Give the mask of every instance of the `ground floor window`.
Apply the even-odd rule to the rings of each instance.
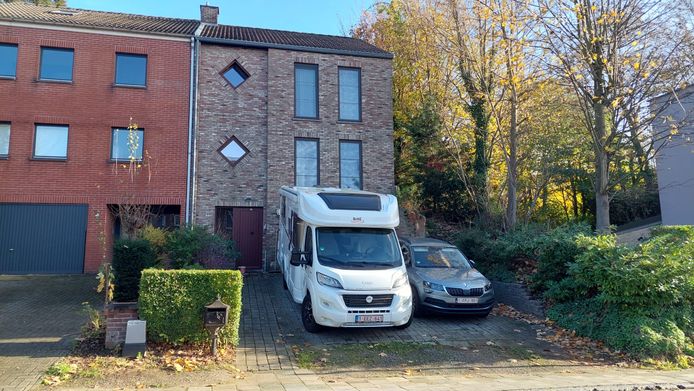
[[[155,227],[170,230],[180,227],[180,217],[181,205],[147,205],[125,204],[109,204],[108,208],[112,215],[113,219],[113,236],[116,240],[122,237],[130,237],[143,227],[149,224]]]
[[[319,177],[319,143],[318,139],[298,138],[295,141],[295,180],[296,186],[309,187],[313,187],[318,186],[320,182]]]

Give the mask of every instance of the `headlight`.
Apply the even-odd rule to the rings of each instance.
[[[406,273],[400,273],[395,279],[392,288],[398,288],[408,283],[408,277]]]
[[[487,281],[486,285],[484,287],[484,291],[486,292],[492,290],[492,283],[489,281]]]
[[[339,289],[343,289],[343,287],[339,281],[334,278],[330,277],[319,272],[316,273],[317,281],[322,285],[327,286]]]
[[[443,285],[426,281],[423,281],[423,285],[425,289],[425,291],[429,292],[434,291],[444,291],[444,289]]]

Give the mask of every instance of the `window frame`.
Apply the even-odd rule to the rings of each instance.
[[[220,75],[226,83],[234,89],[240,88],[252,75],[243,67],[239,61],[234,60],[219,72]],[[225,75],[228,71],[235,67],[233,66],[237,66],[246,76],[242,82],[235,87],[230,81]]]
[[[19,57],[19,43],[0,42],[0,46],[12,47],[16,47],[14,74],[12,75],[4,75],[0,74],[0,79],[16,80]]]
[[[32,160],[53,161],[67,161],[69,154],[70,126],[66,124],[54,124],[38,123],[34,123],[34,133],[32,149]],[[37,135],[37,131],[39,126],[50,127],[63,127],[67,128],[67,133],[65,153],[65,157],[59,156],[37,156],[36,153]]]
[[[294,119],[301,119],[316,120],[320,119],[320,105],[319,103],[320,99],[319,92],[320,94],[319,81],[319,64],[305,63],[299,62],[295,62],[294,65],[294,109]],[[297,76],[297,69],[308,69],[315,70],[315,92],[316,96],[315,103],[315,116],[299,116],[297,112]]]
[[[358,67],[338,66],[338,83],[337,87],[338,91],[338,121],[343,122],[358,123],[362,122],[362,68]],[[358,119],[346,119],[342,118],[341,104],[340,73],[342,69],[347,70],[356,70],[358,74]]]
[[[250,154],[250,150],[234,135],[233,135],[216,150],[222,158],[226,161],[233,167],[239,164],[244,158]],[[233,142],[234,141],[244,150],[245,154],[237,160],[233,161],[226,157],[222,152],[227,146]]]
[[[362,140],[356,140],[340,139],[338,143],[338,151],[339,173],[339,187],[346,189],[352,189],[347,187],[342,187],[342,144],[357,144],[359,147],[359,176],[360,186],[358,190],[363,190],[364,186],[363,176],[363,144]]]
[[[7,121],[0,121],[0,126],[4,125],[8,125],[9,132],[8,135],[7,152],[6,154],[0,153],[0,160],[5,160],[9,159],[9,148],[10,148],[12,129],[11,131],[12,126],[11,122]]]
[[[38,81],[46,82],[63,83],[74,83],[75,54],[75,49],[73,48],[60,47],[46,46],[40,46],[39,70]],[[70,79],[58,79],[46,78],[42,77],[42,73],[44,62],[44,49],[55,50],[57,51],[70,52],[72,53],[72,61],[71,68]]]
[[[320,149],[320,138],[300,137],[295,137],[294,140],[294,185],[299,187],[297,180],[298,179],[297,148],[298,143],[302,141],[308,141],[316,143],[316,175],[317,179],[315,187],[320,186]]]
[[[137,53],[119,52],[115,52],[114,71],[114,86],[119,87],[142,88],[147,88],[148,84],[148,71],[149,59],[147,54]],[[134,84],[118,83],[118,59],[119,55],[142,57],[146,58],[145,59],[144,80],[144,84]]]
[[[114,132],[118,130],[123,131],[128,131],[128,127],[111,127],[111,137],[109,159],[110,162],[117,163],[130,162],[130,158],[123,159],[113,158],[114,136]],[[142,148],[142,156],[138,159],[132,160],[135,162],[142,162],[143,160],[145,148],[144,150],[145,128],[138,128],[134,130],[142,132],[141,140]]]

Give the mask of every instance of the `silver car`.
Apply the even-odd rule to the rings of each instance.
[[[486,317],[492,309],[495,303],[494,293],[491,282],[475,269],[475,263],[464,256],[460,250],[451,244],[443,241],[429,238],[401,238],[400,242],[413,294],[413,313],[418,317],[430,311],[445,313],[472,314]]]

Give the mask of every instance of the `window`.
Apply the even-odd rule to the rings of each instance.
[[[297,186],[308,187],[314,187],[319,185],[319,144],[317,139],[295,139],[295,181]]]
[[[318,118],[318,65],[312,64],[295,64],[295,117],[302,118]]]
[[[143,152],[143,129],[113,128],[112,131],[111,160],[119,161],[142,160]]]
[[[56,159],[67,159],[68,130],[68,126],[64,125],[36,125],[35,130],[34,151],[33,158]]]
[[[147,55],[116,53],[115,82],[116,85],[134,86],[146,86],[147,60]]]
[[[6,44],[0,43],[0,77],[7,77],[12,78],[16,77],[17,54],[18,50],[18,46],[15,44]]]
[[[350,68],[340,67],[338,70],[339,94],[339,119],[345,121],[361,121],[361,70],[358,68]]]
[[[222,75],[233,88],[237,88],[251,76],[236,62],[233,62],[227,69],[222,72]]]
[[[41,47],[40,80],[72,81],[74,49],[53,48]]]
[[[233,136],[219,148],[218,151],[227,161],[233,165],[235,165],[249,153],[249,150],[234,136]]]
[[[344,141],[340,141],[340,187],[345,188],[362,189],[363,184],[362,183],[362,146],[360,141]]]
[[[10,123],[0,123],[0,157],[7,157],[9,153],[10,129]]]

